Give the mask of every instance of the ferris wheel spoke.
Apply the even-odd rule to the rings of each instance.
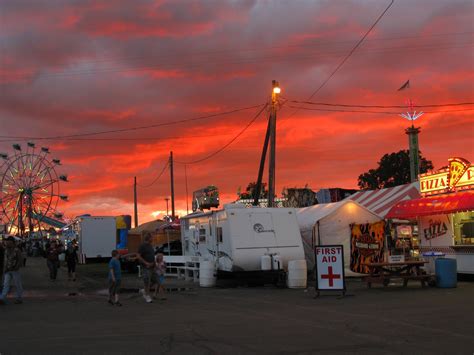
[[[6,196],[0,199],[0,201],[1,203],[6,205],[11,203],[11,202],[15,200],[16,196],[11,195],[7,195],[9,196]]]
[[[34,209],[38,211],[43,215],[44,215],[49,211],[51,203],[51,200],[47,201],[36,199],[38,198],[33,197],[33,205],[35,206]]]
[[[59,181],[57,180],[50,180],[48,181],[33,187],[32,188],[35,192],[38,191],[43,191],[46,189],[46,190],[51,186],[52,186]],[[44,191],[46,192],[48,192],[49,191]]]
[[[19,211],[19,205],[20,197],[18,197],[16,204],[12,211],[11,216],[8,216],[7,214],[7,218],[9,218],[9,231],[10,231],[14,224],[17,219],[16,216],[16,211]]]
[[[18,183],[18,181],[13,178],[8,174],[5,174],[4,176],[4,180],[8,182],[8,183],[17,186],[15,187],[20,187]]]

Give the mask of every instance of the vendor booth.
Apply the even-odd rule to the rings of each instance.
[[[394,219],[409,219],[416,220],[418,224],[421,253],[434,252],[444,254],[446,258],[456,259],[458,273],[474,274],[474,166],[464,158],[450,158],[448,167],[437,171],[419,175],[421,198],[400,202],[391,208],[386,217]]]
[[[344,249],[345,271],[345,276],[352,276],[360,274],[351,270],[357,269],[353,264],[360,264],[360,258],[365,256],[371,256],[375,254],[382,256],[383,252],[384,238],[383,226],[376,223],[383,223],[382,218],[378,215],[370,211],[356,202],[347,199],[336,203],[321,204],[299,209],[297,213],[297,217],[303,242],[303,245],[308,266],[308,270],[313,270],[315,261],[314,258],[314,247],[317,245],[343,245]],[[365,251],[351,255],[351,251],[361,250]],[[354,246],[350,245],[353,241]]]

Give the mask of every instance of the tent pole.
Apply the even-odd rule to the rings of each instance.
[[[320,224],[318,220],[317,222],[317,226],[318,236],[318,244],[320,247],[321,243],[320,228]]]

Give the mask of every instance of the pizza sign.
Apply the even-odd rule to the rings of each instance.
[[[420,193],[424,196],[432,195],[462,190],[474,189],[474,167],[468,160],[461,158],[452,158],[448,160],[449,164],[447,168],[441,169],[436,172],[432,173],[421,174],[419,177],[420,185]]]

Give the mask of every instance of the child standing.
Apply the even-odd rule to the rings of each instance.
[[[155,298],[157,297],[158,293],[161,295],[160,299],[162,300],[166,300],[165,294],[165,290],[164,285],[166,268],[166,264],[164,261],[164,256],[162,253],[158,253],[155,258],[155,269],[157,276],[157,283],[155,289]]]
[[[121,268],[119,259],[119,255],[117,250],[113,250],[111,254],[112,257],[109,263],[109,298],[108,303],[112,305],[121,306],[123,305],[119,301],[119,293],[121,281]]]

